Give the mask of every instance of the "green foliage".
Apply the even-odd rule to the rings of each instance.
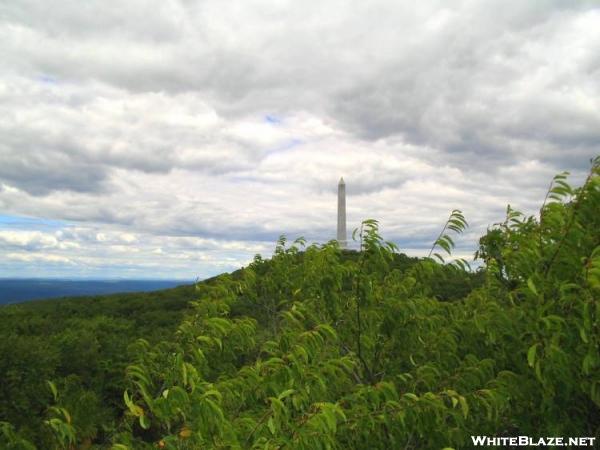
[[[56,386],[53,382],[47,382],[51,391],[55,405],[49,408],[49,418],[43,422],[50,427],[55,437],[55,445],[57,448],[68,449],[72,447],[76,441],[76,432],[71,415],[67,409],[58,404],[59,398],[58,390]]]
[[[336,242],[307,245],[303,238],[290,243],[281,237],[270,261],[258,256],[246,269],[197,284],[191,309],[182,315],[176,332],[143,335],[130,341],[124,380],[92,367],[94,358],[81,354],[84,347],[100,356],[104,345],[121,350],[123,343],[107,340],[115,327],[128,327],[126,322],[100,320],[84,330],[64,332],[55,340],[75,358],[68,360],[59,352],[47,352],[47,364],[57,368],[44,375],[60,375],[42,409],[47,431],[36,438],[48,448],[176,449],[310,449],[469,448],[471,435],[510,436],[596,436],[600,431],[600,168],[597,159],[582,187],[571,188],[564,173],[554,178],[537,220],[508,208],[506,219],[490,228],[481,239],[477,255],[485,265],[474,274],[464,261],[446,264],[436,248],[451,256],[455,237],[468,226],[460,210],[453,211],[432,246],[430,257],[418,260],[398,254],[396,246],[380,237],[377,220],[365,220],[353,236],[360,246],[360,252],[342,251]],[[121,383],[119,415],[102,409],[102,389],[85,398],[87,384],[108,379],[113,389]],[[0,441],[10,448],[28,448],[26,422],[18,427],[0,424]],[[92,413],[86,420],[75,397]],[[123,360],[113,354],[106,362]],[[16,360],[4,369],[8,374]]]
[[[24,438],[16,432],[14,428],[10,423],[4,422],[0,422],[0,443],[2,446],[1,448],[8,450],[35,450],[36,448],[32,443]]]
[[[191,310],[188,304],[194,293],[194,286],[186,286],[154,293],[118,294],[108,296],[40,301],[0,307],[0,378],[0,421],[11,423],[14,434],[42,449],[65,448],[70,444],[66,441],[60,445],[56,435],[66,430],[58,421],[66,423],[73,427],[78,445],[109,442],[124,410],[122,399],[123,391],[127,386],[124,376],[126,368],[133,358],[130,343],[142,336],[153,343],[172,338],[186,311]],[[61,410],[49,410],[49,405],[63,409],[71,417],[70,425]],[[46,381],[52,381],[56,391],[53,397]]]

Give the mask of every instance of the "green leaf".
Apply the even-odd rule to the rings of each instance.
[[[146,430],[150,428],[150,422],[146,415],[141,415],[139,418],[139,423],[142,428]]]
[[[528,364],[530,367],[534,367],[535,362],[536,358],[536,354],[537,348],[540,344],[538,343],[531,346],[530,347],[527,353],[527,360]]]
[[[276,431],[275,425],[274,422],[273,417],[270,417],[267,422],[267,426],[272,435],[275,435]]]
[[[289,389],[284,391],[280,394],[279,394],[277,398],[280,400],[282,400],[291,395],[296,392],[295,391],[294,389]]]
[[[527,284],[530,290],[536,295],[538,295],[538,292],[536,287],[534,283],[532,278],[531,277],[527,279]]]
[[[328,408],[324,408],[323,410],[323,414],[326,420],[328,428],[335,434],[337,422],[334,411],[332,409]]]
[[[57,401],[58,396],[58,392],[55,384],[51,381],[47,381],[47,383],[52,393],[54,401]]]
[[[419,399],[419,397],[413,393],[406,393],[402,396],[405,397],[406,397],[414,401],[418,401]]]
[[[467,418],[469,411],[469,407],[467,401],[464,396],[459,396],[459,400],[461,407],[462,412],[465,419]]]

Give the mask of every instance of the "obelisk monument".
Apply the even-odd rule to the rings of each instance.
[[[346,202],[345,183],[343,177],[339,180],[338,189],[338,205],[337,228],[337,240],[341,248],[346,248],[347,246],[346,214]]]

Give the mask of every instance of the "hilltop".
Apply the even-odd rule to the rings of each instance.
[[[41,445],[50,436],[43,431],[47,405],[51,402],[51,394],[46,381],[57,383],[63,393],[63,400],[70,403],[69,411],[96,440],[103,441],[101,422],[118,420],[125,411],[121,393],[126,389],[125,368],[135,355],[132,349],[136,340],[142,338],[152,345],[165,341],[173,340],[181,323],[195,311],[191,302],[202,298],[202,291],[218,289],[232,282],[241,282],[249,276],[249,272],[258,269],[269,272],[277,261],[259,259],[250,270],[245,268],[205,280],[194,285],[187,285],[146,293],[125,293],[37,300],[0,307],[0,371],[4,381],[0,387],[0,421],[9,422]],[[448,271],[445,280],[453,286],[442,287],[438,282],[439,299],[459,298],[482,281],[480,276],[452,271]],[[390,261],[390,269],[404,272],[418,263],[418,259],[395,253]],[[344,250],[339,253],[340,260],[354,265],[361,256],[357,251]],[[298,251],[293,254],[294,265],[300,266],[306,262],[304,252]],[[234,316],[241,316],[248,305],[239,304]]]
[[[444,261],[454,246],[453,236],[465,230],[466,222],[459,211],[453,211],[433,247],[432,258],[409,258],[380,236],[377,221],[365,220],[358,232],[361,252],[342,251],[336,242],[307,246],[302,239],[291,242],[280,239],[270,260],[257,256],[248,267],[198,284],[155,293],[40,302],[0,308],[0,374],[4,380],[0,390],[0,444],[8,448],[70,449],[74,448],[149,449],[245,448],[352,449],[430,449],[471,447],[471,436],[597,436],[600,431],[600,259],[600,167],[597,159],[583,186],[575,190],[562,175],[555,177],[539,217],[528,217],[508,207],[506,217],[480,238],[477,256],[484,266],[473,274],[462,260]]]

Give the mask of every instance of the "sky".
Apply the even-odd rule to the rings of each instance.
[[[600,0],[338,1],[257,0],[67,1],[4,0],[0,6],[0,277],[25,277],[196,279],[245,266],[257,253],[270,257],[279,235],[321,243],[335,238],[337,182],[342,175],[346,181],[349,230],[368,217],[380,220],[381,234],[409,255],[425,255],[452,209],[461,209],[471,227],[458,239],[455,254],[471,260],[478,240],[490,225],[503,220],[507,204],[528,214],[537,214],[552,176],[566,169],[575,186],[584,179],[591,158],[600,154]]]

